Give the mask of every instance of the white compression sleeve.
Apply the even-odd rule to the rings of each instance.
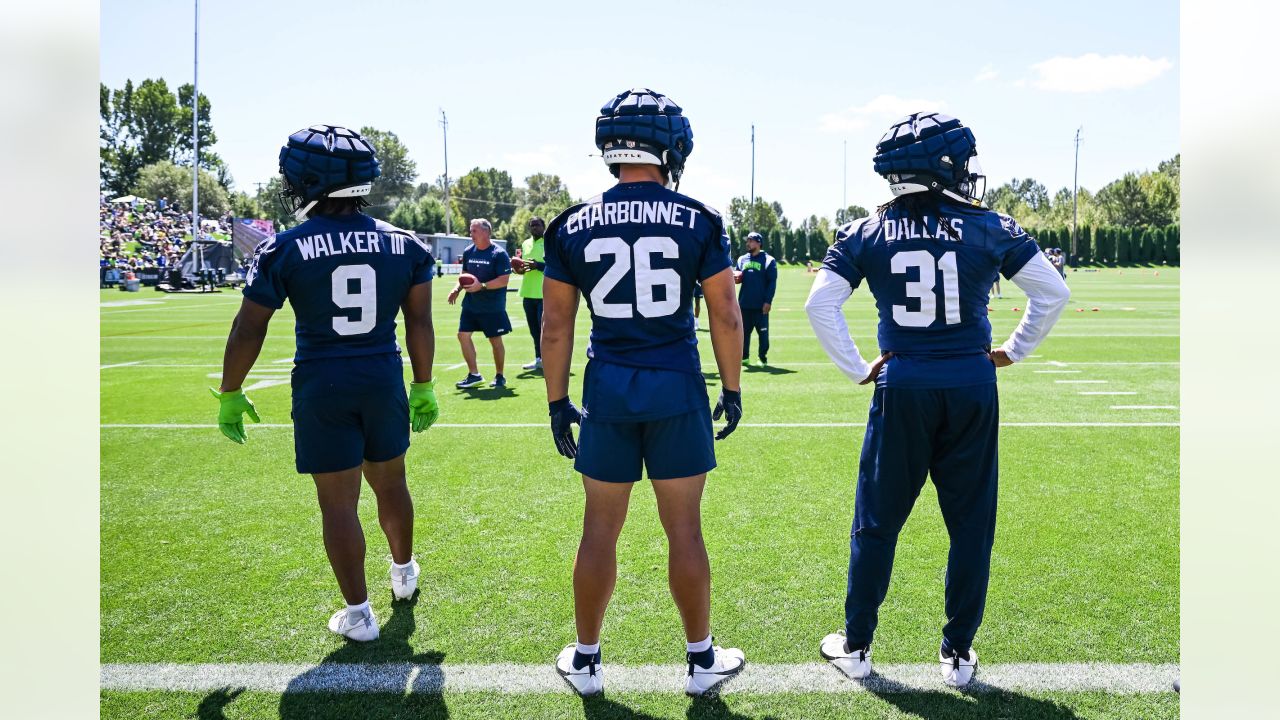
[[[1070,296],[1070,291],[1059,273],[1042,253],[1037,253],[1010,280],[1027,294],[1028,304],[1025,314],[1011,335],[1000,347],[1015,362],[1020,361],[1033,352],[1046,336],[1057,321]]]
[[[862,357],[855,343],[850,336],[847,324],[842,312],[842,306],[854,291],[846,280],[827,268],[822,268],[818,272],[805,305],[805,309],[812,327],[821,345],[836,366],[850,378],[857,382],[864,380],[870,372],[870,366]]]

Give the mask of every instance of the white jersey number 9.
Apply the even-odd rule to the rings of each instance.
[[[339,266],[332,272],[332,298],[335,305],[345,309],[358,309],[359,313],[354,320],[342,315],[335,316],[332,320],[332,327],[337,334],[344,336],[364,334],[373,329],[377,322],[376,311],[376,273],[369,264]],[[358,280],[358,291],[353,293],[349,289],[349,280]]]

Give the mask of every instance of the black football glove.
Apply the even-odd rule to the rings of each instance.
[[[549,403],[549,411],[552,434],[557,451],[563,456],[571,459],[577,457],[578,447],[573,434],[572,424],[581,424],[582,415],[567,396],[565,398]]]
[[[718,421],[723,416],[726,420],[726,425],[715,436],[716,440],[722,440],[732,433],[736,428],[743,415],[741,392],[722,389],[721,393],[712,416],[714,421]]]

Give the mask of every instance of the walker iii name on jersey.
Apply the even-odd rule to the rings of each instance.
[[[549,224],[546,236],[546,277],[580,288],[594,317],[588,357],[620,365],[671,370],[695,374],[701,371],[691,307],[694,284],[730,267],[728,239],[719,214],[693,199],[653,183],[621,183],[585,203],[568,209]]]
[[[426,245],[414,235],[360,213],[343,216],[315,216],[295,228],[262,242],[255,250],[247,274],[244,296],[256,303],[279,310],[287,298],[296,316],[297,351],[295,361],[400,352],[395,337],[395,318],[411,285],[432,281],[434,261]]]

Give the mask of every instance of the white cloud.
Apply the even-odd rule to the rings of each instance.
[[[1058,92],[1085,93],[1134,88],[1154,80],[1172,67],[1172,62],[1165,58],[1151,59],[1145,56],[1112,55],[1103,57],[1095,53],[1091,53],[1077,57],[1057,57],[1034,64],[1031,68],[1038,76],[1033,85],[1039,89]]]
[[[921,99],[906,99],[891,95],[880,95],[863,105],[850,107],[840,111],[821,115],[819,119],[821,131],[839,133],[861,130],[873,122],[880,124],[900,118],[915,112],[943,110],[946,104],[940,101]]]
[[[994,68],[991,64],[983,65],[983,67],[974,79],[975,82],[981,83],[990,81],[996,79],[999,73]]]

